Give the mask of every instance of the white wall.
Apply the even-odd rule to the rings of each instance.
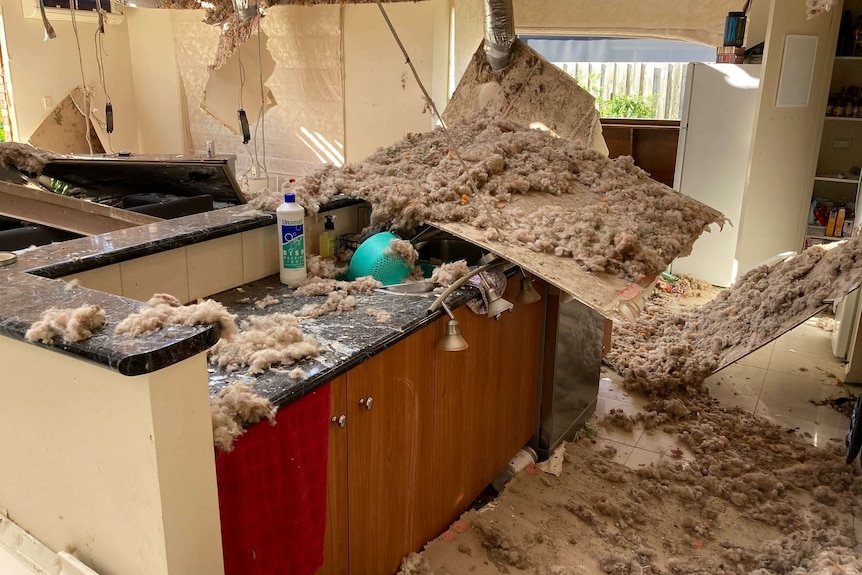
[[[375,4],[345,5],[344,20],[345,119],[347,161],[360,161],[378,148],[400,140],[408,132],[422,132],[433,128],[432,112],[425,110],[425,100],[397,44]],[[443,72],[448,52],[448,43],[441,42],[435,47],[434,39],[442,37],[441,31],[448,29],[448,1],[433,0],[428,2],[386,4],[385,8],[420,78],[441,112],[445,108],[446,78]]]
[[[776,254],[799,249],[807,218],[828,93],[840,14],[840,10],[835,10],[807,20],[803,2],[772,2],[766,39],[765,65],[762,76],[761,101],[756,118],[749,165],[748,186],[745,193],[738,242],[739,273],[743,273]],[[778,108],[776,103],[785,39],[787,34],[816,35],[819,39],[808,107]]]
[[[153,154],[183,154],[189,151],[185,127],[186,122],[185,111],[182,105],[180,79],[173,36],[171,12],[167,10],[158,10],[126,7],[125,12],[127,23],[131,58],[132,88],[138,116],[138,152]],[[171,41],[153,41],[153,39],[167,37]]]
[[[13,128],[17,141],[26,141],[51,111],[43,106],[43,98],[48,96],[56,106],[77,86],[82,84],[76,39],[71,22],[55,21],[51,22],[58,37],[44,42],[44,29],[40,19],[24,18],[21,0],[0,0],[13,98]],[[123,149],[137,151],[137,115],[132,84],[131,59],[127,24],[106,25],[104,40],[105,55],[104,62],[107,88],[113,102],[115,130],[111,137],[111,145],[115,151]],[[105,101],[97,70],[94,37],[97,24],[78,21],[77,25],[86,82],[95,92],[93,106],[98,110],[96,115],[103,119]]]

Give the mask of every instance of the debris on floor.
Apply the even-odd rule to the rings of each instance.
[[[472,120],[449,128],[480,194],[476,197],[442,130],[407,135],[403,140],[378,151],[364,161],[339,168],[327,165],[290,186],[307,213],[315,213],[337,193],[364,199],[372,204],[371,226],[393,227],[406,233],[425,222],[464,222],[485,231],[492,241],[521,245],[533,251],[574,259],[581,268],[593,272],[605,272],[637,280],[657,274],[677,256],[686,254],[697,237],[713,223],[723,225],[725,218],[718,212],[651,179],[626,156],[612,160],[595,151],[539,130],[533,130],[500,117],[481,115]],[[279,193],[253,199],[256,207],[273,210],[282,200]],[[538,209],[525,199],[521,209],[517,198],[534,197],[547,200]]]
[[[705,378],[719,367],[740,358],[817,313],[827,301],[838,301],[862,281],[862,237],[857,237],[825,246],[814,246],[771,267],[763,266],[753,269],[739,278],[733,288],[720,292],[711,302],[687,311],[671,311],[662,306],[647,304],[639,320],[633,323],[615,321],[611,349],[604,360],[624,377],[627,390],[637,389],[649,395],[665,396],[682,391],[694,393],[701,389]]]
[[[222,389],[217,396],[211,399],[211,409],[214,445],[219,451],[229,452],[233,450],[233,442],[244,433],[244,427],[258,422],[267,419],[274,425],[276,410],[270,401],[255,394],[247,385],[240,383],[234,383]]]
[[[862,558],[856,549],[855,517],[862,509],[862,472],[858,461],[846,465],[844,441],[832,440],[815,448],[799,433],[744,410],[724,405],[709,396],[704,381],[728,350],[751,349],[817,313],[825,302],[840,299],[862,280],[862,241],[854,239],[823,249],[807,251],[774,266],[750,271],[730,290],[703,289],[715,299],[702,305],[682,293],[658,292],[636,323],[615,322],[610,359],[639,410],[609,408],[598,420],[607,437],[645,437],[662,456],[638,466],[634,447],[582,433],[566,447],[561,477],[518,474],[494,503],[460,517],[471,526],[464,534],[434,539],[421,553],[405,560],[403,573],[439,574],[467,572],[479,575],[510,573],[517,569],[530,574],[562,573],[567,574],[766,575],[862,573]]]
[[[280,302],[280,300],[270,294],[269,294],[264,297],[254,301],[254,307],[261,310],[271,305],[274,305]]]
[[[230,340],[220,339],[209,351],[210,361],[231,371],[247,366],[249,375],[260,374],[274,365],[289,366],[301,360],[319,355],[321,350],[315,338],[304,334],[300,327],[300,319],[292,314],[274,313],[269,315],[251,316],[240,324],[239,330]]]
[[[182,305],[175,297],[168,294],[155,294],[141,311],[130,314],[117,325],[115,332],[120,335],[125,335],[133,337],[154,333],[168,325],[192,326],[206,324],[218,324],[221,329],[221,338],[231,338],[236,332],[235,315],[230,313],[222,304],[213,300],[207,299],[194,304]]]
[[[54,338],[60,336],[65,343],[75,343],[89,339],[94,333],[105,325],[106,319],[104,310],[99,305],[85,305],[80,307],[66,309],[50,308],[43,313],[40,319],[32,324],[25,334],[25,339],[32,342],[53,343]]]

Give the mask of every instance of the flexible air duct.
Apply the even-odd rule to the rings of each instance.
[[[512,57],[512,50],[515,39],[514,20],[514,13],[512,0],[484,0],[484,21],[485,25],[484,52],[493,71],[501,71],[509,65]]]

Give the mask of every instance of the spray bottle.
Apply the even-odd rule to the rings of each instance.
[[[325,216],[324,231],[320,234],[319,241],[319,250],[321,258],[335,258],[337,254],[336,251],[336,236],[334,220],[334,216],[330,215]]]
[[[280,279],[282,283],[295,288],[307,278],[305,255],[304,219],[305,211],[295,200],[295,194],[287,192],[284,196],[284,202],[276,210],[278,228],[280,236]]]

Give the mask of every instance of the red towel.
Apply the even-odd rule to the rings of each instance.
[[[267,420],[254,425],[235,442],[233,451],[216,455],[216,464],[223,550],[226,575],[313,575],[323,563],[326,499],[327,460],[330,406],[330,388],[327,384],[278,411],[274,427]]]

